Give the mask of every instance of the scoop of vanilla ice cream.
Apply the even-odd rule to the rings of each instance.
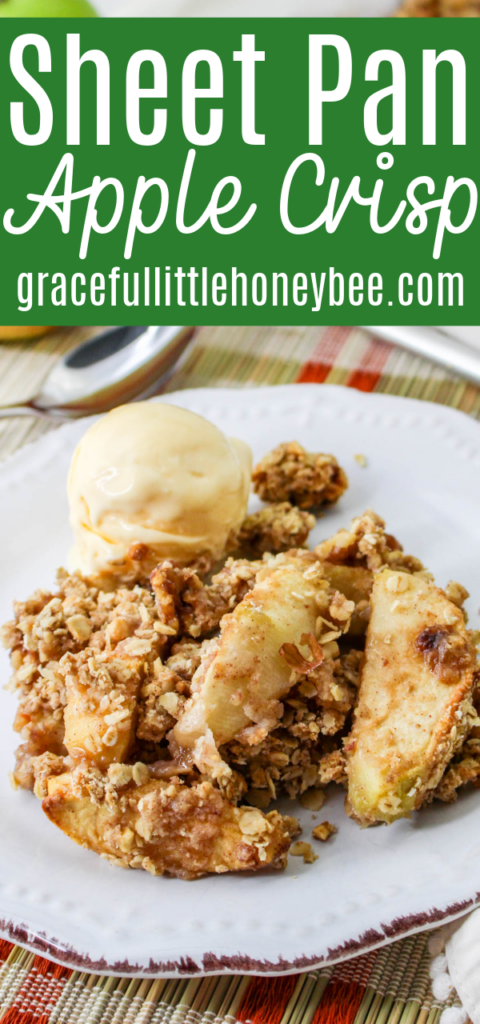
[[[217,427],[199,415],[176,406],[152,402],[140,402],[117,408],[103,417],[88,430],[78,445],[72,460],[68,481],[68,494],[75,545],[70,557],[70,565],[87,575],[109,569],[124,562],[133,543],[145,544],[156,561],[167,558],[186,563],[204,554],[215,559],[223,556],[229,532],[238,528],[245,516],[251,480],[252,456],[248,445],[241,441],[227,438]]]

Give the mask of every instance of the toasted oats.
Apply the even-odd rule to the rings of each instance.
[[[260,809],[266,809],[269,805],[271,803],[272,797],[271,793],[269,789],[252,789],[254,788],[248,790],[245,799],[251,805]]]
[[[280,502],[266,507],[246,517],[240,528],[239,532],[232,543],[241,550],[256,554],[267,552],[277,553],[293,548],[300,548],[305,544],[309,533],[315,525],[315,517],[309,513],[298,508],[288,502]]]
[[[66,621],[66,626],[76,641],[86,641],[90,638],[92,631],[92,624],[86,615],[81,614],[77,614],[69,617]]]
[[[127,785],[131,782],[133,774],[132,767],[124,764],[114,763],[109,766],[108,771],[108,779],[110,784],[115,788],[121,788]]]
[[[290,854],[293,856],[302,856],[305,864],[310,864],[314,862],[319,858],[315,855],[310,843],[303,841],[298,841],[290,848]]]
[[[337,619],[341,624],[350,621],[352,615],[355,610],[355,602],[347,599],[344,595],[337,591],[336,591],[328,609],[329,613],[333,619]]]
[[[465,601],[470,596],[468,590],[458,582],[453,581],[449,581],[445,589],[445,593],[448,599],[459,608],[462,608]]]
[[[231,611],[255,585],[257,574],[264,566],[262,562],[229,558],[219,573],[213,576],[210,584],[204,585],[196,573],[190,569],[182,569],[169,562],[162,562],[152,574],[151,580],[160,621],[159,625],[163,623],[176,634],[186,633],[195,638],[209,633],[218,627],[224,615]]]
[[[326,795],[324,789],[316,789],[312,788],[307,790],[306,792],[300,795],[300,802],[303,807],[314,812],[319,811],[322,807],[325,801]]]
[[[181,705],[181,699],[178,694],[172,692],[168,692],[158,697],[158,703],[170,714],[174,716],[178,715],[179,706]]]
[[[147,766],[141,762],[134,763],[132,770],[132,776],[135,783],[139,786],[144,784],[148,780],[149,776],[149,772]]]
[[[338,829],[334,825],[327,821],[324,821],[315,827],[312,831],[312,835],[315,839],[323,842],[327,841],[330,836],[337,833]]]
[[[268,823],[258,809],[252,808],[251,810],[243,809],[240,814],[239,819],[239,825],[241,830],[245,835],[252,836],[261,835],[268,827]]]
[[[405,554],[397,540],[385,532],[385,522],[373,510],[369,509],[361,516],[353,519],[349,530],[341,529],[329,539],[319,544],[315,550],[320,561],[340,565],[355,565],[364,567],[374,571],[385,565],[410,573],[423,571],[424,567],[418,559]]]
[[[128,621],[124,618],[119,616],[113,619],[106,627],[106,633],[110,640],[116,643],[127,638],[131,632],[131,627]]]
[[[346,474],[332,455],[308,453],[297,441],[280,445],[265,456],[254,469],[252,476],[253,488],[262,500],[273,503],[288,502],[304,510],[336,503],[348,486]]]
[[[104,734],[102,738],[103,744],[108,747],[113,747],[117,743],[118,737],[118,731],[114,726],[110,726]],[[96,749],[91,740],[87,736],[86,745],[91,752],[94,753]]]

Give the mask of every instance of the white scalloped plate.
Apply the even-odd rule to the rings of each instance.
[[[39,802],[29,793],[11,791],[7,778],[17,740],[11,729],[15,703],[11,694],[0,693],[0,791],[2,814],[0,853],[0,933],[68,965],[103,973],[164,976],[229,972],[286,973],[340,960],[463,913],[480,901],[480,793],[467,791],[454,805],[437,805],[393,826],[362,831],[344,815],[342,792],[332,793],[316,822],[326,817],[338,826],[338,834],[317,850],[319,858],[312,866],[292,857],[285,873],[244,876],[218,876],[190,882],[153,877],[143,872],[118,870],[92,853],[76,846],[44,818]],[[382,514],[408,551],[419,555],[443,585],[451,578],[462,580],[474,596],[470,603],[471,625],[478,627],[480,544],[480,426],[474,420],[445,407],[325,385],[296,385],[262,389],[182,391],[166,399],[205,415],[227,432],[249,441],[257,457],[278,442],[295,438],[312,449],[332,451],[349,473],[350,488],[338,507],[318,521],[314,539],[324,538],[370,505]],[[3,542],[0,588],[0,620],[9,618],[11,598],[27,596],[36,586],[49,586],[70,545],[64,482],[73,449],[89,420],[59,428],[0,466],[0,530]],[[308,841],[313,816],[295,805],[303,824]],[[8,661],[3,654],[0,666],[2,681],[8,680]],[[359,452],[369,459],[364,469],[353,458]]]

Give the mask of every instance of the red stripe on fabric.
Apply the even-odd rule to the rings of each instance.
[[[300,370],[296,378],[296,383],[307,383],[311,382],[322,383],[336,362],[339,355],[350,335],[352,327],[331,326],[324,329],[324,333],[312,352],[308,361]]]
[[[35,995],[36,1012],[38,1015],[35,1019],[37,1024],[48,1024],[51,1014],[51,1008],[56,1004],[62,993],[65,984],[73,973],[70,969],[45,961],[49,968],[48,972],[36,973],[36,984],[31,994],[27,989],[26,995],[30,1002]]]
[[[302,367],[297,376],[296,383],[323,383],[327,378],[331,370],[337,363],[338,357],[353,329],[349,327],[334,327],[326,330],[310,358]],[[362,356],[356,369],[352,370],[345,382],[346,385],[362,391],[368,392],[373,390],[381,377],[385,366],[393,347],[379,339],[372,338]]]
[[[326,379],[332,368],[332,364],[315,363],[308,361],[302,368],[296,378],[296,383],[323,383]]]
[[[52,964],[52,977],[59,979],[69,980],[73,973],[73,969],[67,968],[57,964]]]
[[[359,390],[367,392],[372,391],[375,387],[382,374],[387,361],[392,351],[392,346],[374,337],[369,344],[363,356],[357,369],[353,371],[346,382],[347,386],[353,387]]]
[[[36,955],[31,970],[35,971],[39,974],[44,976],[48,975],[58,979],[71,976],[72,970],[69,968],[56,964],[46,958]]]
[[[313,1018],[312,1024],[353,1024],[361,1004],[364,992],[364,987],[354,982],[346,984],[334,979],[328,985],[323,998]]]
[[[253,978],[241,1003],[235,1019],[242,1024],[280,1024],[287,1005],[292,994],[298,979],[295,975],[282,978]]]
[[[17,1009],[14,1005],[7,1010],[5,1015],[1,1019],[1,1024],[38,1024],[38,1018],[36,1018],[33,1011],[25,1011]]]
[[[5,940],[0,940],[0,961],[5,961],[8,957],[14,947],[14,944]]]
[[[381,373],[374,373],[370,371],[355,370],[346,383],[347,386],[365,392],[372,392],[381,377]]]
[[[33,1024],[48,1024],[51,1014],[51,1007],[58,1001],[65,983],[73,973],[71,969],[55,964],[47,959],[36,955],[34,960],[21,988],[16,995],[14,1003],[0,1019],[0,1024]],[[35,1010],[30,1009],[33,1003]]]

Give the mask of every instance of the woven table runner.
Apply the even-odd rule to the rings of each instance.
[[[158,981],[102,977],[68,970],[7,942],[0,942],[0,1024],[237,1024],[437,1024],[446,1006],[459,1005],[454,996],[441,1005],[432,997],[429,974],[428,934],[423,933],[333,967],[284,978],[217,977]],[[480,388],[412,354],[401,351],[358,328],[344,327],[229,327],[200,329],[188,354],[162,390],[169,392],[192,387],[272,385],[295,382],[324,382],[443,403],[480,418]],[[37,342],[26,345],[0,345],[0,402],[21,401],[35,394],[57,356],[96,331],[92,328],[60,329]],[[0,421],[0,460],[53,427],[49,422],[27,418]]]

